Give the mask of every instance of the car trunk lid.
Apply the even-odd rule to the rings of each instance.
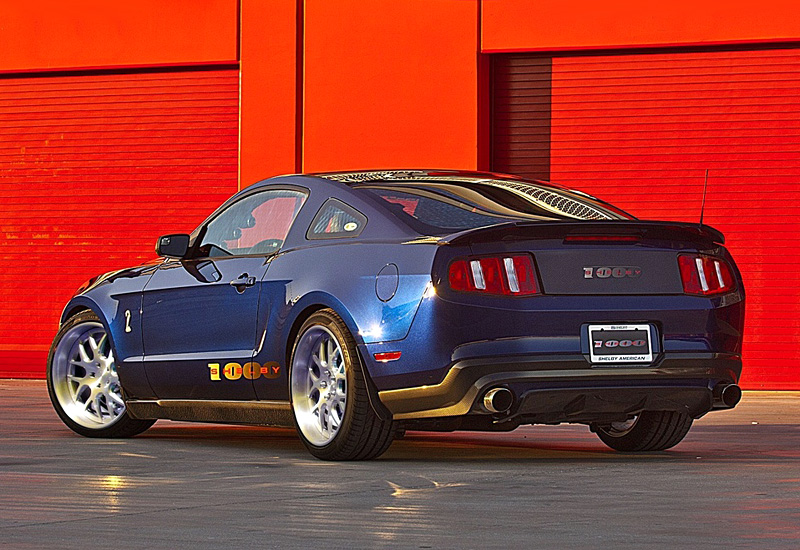
[[[725,240],[720,232],[708,226],[675,222],[626,221],[598,221],[542,223],[528,222],[510,223],[465,231],[445,237],[443,241],[454,247],[468,247],[473,255],[478,256],[527,252],[533,255],[541,283],[541,293],[548,295],[621,295],[682,294],[684,289],[677,257],[679,252],[713,251]]]

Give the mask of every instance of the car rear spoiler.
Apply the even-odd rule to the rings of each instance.
[[[452,234],[441,239],[440,244],[466,245],[484,242],[540,239],[567,238],[580,241],[583,236],[588,242],[592,237],[627,240],[632,238],[638,240],[661,240],[682,241],[707,246],[715,244],[724,244],[724,235],[719,231],[709,226],[690,223],[643,220],[604,220],[598,221],[553,222],[529,222],[525,221],[504,223],[481,228],[467,230]]]

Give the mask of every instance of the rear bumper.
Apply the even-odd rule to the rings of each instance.
[[[735,384],[740,376],[742,364],[739,354],[701,353],[666,353],[656,365],[643,367],[589,367],[584,355],[521,355],[506,357],[484,357],[460,360],[454,363],[440,384],[380,391],[378,396],[396,420],[407,420],[492,414],[481,407],[483,396],[490,389],[501,386],[510,389],[514,395],[514,405],[503,417],[529,423],[586,422],[633,414],[643,410],[668,410],[683,411],[696,418],[715,408],[714,388],[721,384]]]

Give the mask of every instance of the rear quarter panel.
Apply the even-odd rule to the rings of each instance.
[[[294,342],[292,328],[301,323],[311,309],[332,308],[341,316],[357,344],[403,340],[408,333],[425,290],[431,280],[431,267],[437,246],[429,244],[403,244],[399,242],[350,242],[328,242],[296,249],[279,255],[272,260],[262,285],[260,322],[266,325],[266,338],[256,357],[256,361],[262,364],[275,360],[282,366],[284,383],[288,372],[288,358]],[[380,300],[376,291],[378,273],[389,264],[397,266],[397,289],[388,300]],[[275,384],[258,379],[256,389],[259,399],[284,399],[288,397],[286,384]],[[375,368],[372,357],[362,357],[371,375]]]

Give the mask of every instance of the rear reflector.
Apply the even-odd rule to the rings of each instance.
[[[730,266],[724,260],[709,256],[693,254],[680,254],[678,258],[679,266],[685,294],[708,296],[729,292],[735,289],[735,283]]]
[[[524,255],[494,256],[455,260],[450,265],[448,276],[450,288],[457,291],[486,293],[487,294],[518,296],[539,294],[538,280],[532,257],[524,253]]]
[[[387,362],[397,360],[401,357],[402,352],[398,351],[390,352],[375,353],[373,356],[376,361],[383,362]]]

